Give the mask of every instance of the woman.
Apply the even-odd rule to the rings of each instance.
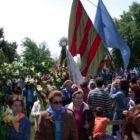
[[[74,140],[78,140],[78,136],[77,132],[76,125],[72,112],[68,111],[65,107],[62,107],[62,103],[63,103],[62,99],[63,99],[61,92],[57,90],[53,91],[49,94],[49,103],[50,105],[48,109],[40,114],[38,121],[38,123],[37,128],[35,134],[35,140],[70,140],[70,139]]]
[[[129,109],[131,109],[136,105],[140,103],[140,87],[136,86],[132,87],[130,87],[129,90],[130,99],[129,104]]]
[[[63,100],[63,106],[68,105],[70,102],[71,104],[72,99],[72,95],[74,91],[74,89],[72,87],[72,81],[70,80],[66,80],[63,84],[64,89],[62,90],[64,102]]]
[[[127,116],[128,112],[129,109],[130,110],[136,106],[136,105],[140,103],[140,87],[138,86],[133,86],[135,87],[130,87],[129,90],[130,99],[128,105],[128,110],[126,110],[124,111],[123,112],[124,115]]]
[[[126,138],[126,140],[140,140],[140,105],[138,105],[136,106],[128,112],[128,115],[127,115],[125,120],[123,124],[124,135]]]
[[[9,99],[9,107],[12,109],[14,117],[13,124],[9,129],[8,134],[7,140],[30,140],[30,129],[31,125],[29,119],[26,117],[25,116],[22,112],[23,112],[24,104],[24,102],[22,96],[18,95],[14,94],[16,95],[12,95]]]
[[[83,91],[79,89],[79,90],[74,92],[72,96],[72,98],[73,102],[68,105],[67,108],[73,112],[75,120],[76,120],[76,123],[78,132],[79,140],[89,140],[89,138],[86,132],[89,130],[91,130],[92,132],[93,126],[93,122],[94,118],[90,110],[89,109],[88,105],[84,102],[83,101]]]
[[[120,87],[120,91],[119,91],[115,93],[113,89],[115,87],[112,87],[116,84],[114,82],[112,85],[110,95],[112,99],[115,99],[115,107],[114,111],[115,111],[113,115],[113,120],[119,120],[124,118],[123,113],[123,111],[127,109],[128,101],[128,95],[129,85],[127,81],[125,80],[121,80],[119,85]],[[116,135],[116,131],[120,130],[119,129],[119,125],[112,125],[112,135]]]
[[[34,118],[35,122],[35,130],[37,127],[37,121],[39,116],[41,112],[40,110],[41,108],[42,101],[41,96],[38,95],[38,100],[35,102],[34,103],[33,107],[31,111],[31,116]]]

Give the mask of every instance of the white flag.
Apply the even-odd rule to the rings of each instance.
[[[73,57],[69,51],[69,50],[66,49],[67,62],[67,66],[69,71],[70,79],[72,82],[80,87],[80,84],[84,82],[84,80],[81,74],[81,73],[78,68],[73,58]]]

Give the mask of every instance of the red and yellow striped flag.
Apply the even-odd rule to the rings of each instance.
[[[88,16],[80,0],[73,0],[69,24],[69,33],[68,37],[69,41],[69,49],[72,55],[73,56],[77,56],[75,55],[80,54],[81,60],[81,67],[80,69],[83,76],[85,76],[88,74],[92,75],[97,72],[97,70],[99,67],[100,63],[103,58],[104,52],[105,47],[104,46],[99,35],[97,33],[92,23],[92,22]]]

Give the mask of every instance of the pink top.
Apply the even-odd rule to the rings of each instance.
[[[80,110],[78,111],[74,109],[74,115],[77,127],[78,133],[79,134],[80,134],[80,130],[81,126],[82,115],[84,104],[82,104]]]

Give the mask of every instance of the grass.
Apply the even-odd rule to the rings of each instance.
[[[34,124],[34,120],[30,115],[31,127],[31,133],[30,140],[34,140],[34,135],[35,131]]]
[[[111,135],[111,126],[113,125],[108,125],[106,130],[106,134],[109,135]]]

